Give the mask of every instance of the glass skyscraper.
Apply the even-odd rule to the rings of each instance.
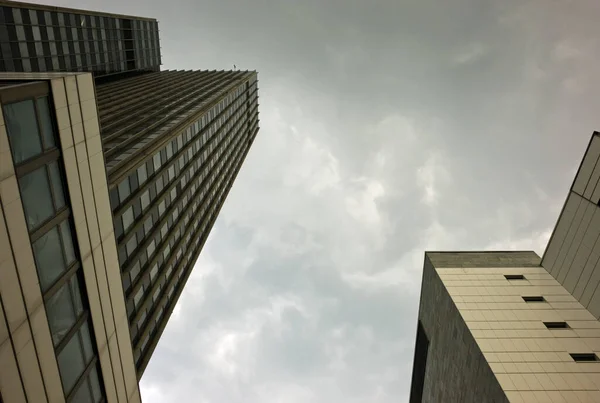
[[[71,402],[139,402],[139,381],[222,205],[258,131],[257,73],[252,71],[161,71],[157,21],[153,19],[46,6],[0,1],[0,241],[0,401]]]

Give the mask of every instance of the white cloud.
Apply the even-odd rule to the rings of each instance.
[[[481,43],[475,42],[467,46],[462,49],[454,56],[453,63],[457,65],[464,65],[473,63],[477,61],[483,57],[488,51],[487,47]]]

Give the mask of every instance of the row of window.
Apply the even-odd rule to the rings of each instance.
[[[80,267],[70,211],[67,205],[67,194],[63,169],[58,149],[54,118],[50,113],[49,99],[45,96],[4,105],[3,109],[10,147],[16,166],[24,168],[41,166],[17,177],[26,220],[32,243],[32,249],[50,331],[56,354],[63,391],[70,401],[84,401],[99,402],[103,400],[102,384],[88,310],[82,271]],[[42,159],[51,161],[42,164]]]
[[[156,153],[150,161],[138,168],[138,172],[131,175],[119,184],[116,190],[111,190],[111,204],[114,211],[127,200],[131,193],[144,183],[148,176],[147,172],[151,168],[153,172],[157,172],[160,167],[170,161],[178,151],[195,139],[195,143],[191,152],[195,154],[203,145],[207,143],[218,130],[223,121],[220,117],[217,121],[213,121],[214,117],[227,105],[230,100],[231,96],[220,102],[205,115],[193,123],[171,142],[162,149]],[[235,113],[234,120],[238,120],[242,116],[246,109],[241,100],[234,102],[231,108],[225,112],[228,119],[234,112],[235,108],[241,108]],[[226,130],[234,123],[230,123],[225,129]],[[205,130],[208,124],[211,126]],[[209,147],[208,153],[212,151]],[[191,159],[191,154],[187,156]]]
[[[168,260],[170,256],[171,249],[176,245],[192,217],[201,217],[205,214],[206,210],[213,207],[210,201],[203,202],[206,192],[214,196],[215,190],[214,186],[212,193],[208,191],[214,180],[218,176],[225,161],[222,161],[218,171],[213,171],[209,179],[208,183],[204,184],[204,189],[196,195],[190,194],[189,200],[196,199],[187,211],[183,219],[184,227],[180,227],[173,235],[168,245],[167,243],[162,251],[162,256],[158,256],[164,263]],[[157,236],[156,243],[154,239],[150,242],[147,252],[148,254],[147,259],[151,259],[155,249],[155,244],[160,244],[162,240],[169,234],[168,229],[177,222],[173,222],[168,227],[164,227]],[[143,297],[146,290],[141,286],[134,296],[134,305],[129,308],[131,315],[138,308],[139,304]],[[134,282],[140,270],[140,264],[138,260],[130,273],[132,276],[132,283]],[[151,288],[158,267],[156,263],[150,271],[151,285],[147,288]],[[180,259],[183,249],[179,249],[176,254],[177,262]],[[185,241],[186,246],[191,238],[191,234],[187,234]],[[238,140],[234,153],[239,149],[241,140]],[[184,199],[184,205],[187,205],[187,194]],[[199,221],[192,224],[196,227]],[[166,272],[170,274],[170,267]],[[158,265],[162,265],[159,259]],[[221,184],[217,183],[213,186]]]
[[[191,238],[191,232],[186,238],[186,243],[185,248],[188,252],[182,263],[183,268],[179,273],[175,282],[170,286],[165,303],[158,310],[155,319],[146,335],[140,344],[140,349],[135,353],[134,358],[137,364],[144,354],[149,340],[157,330],[163,317],[164,310],[164,306],[168,306],[172,303],[173,293],[180,285],[186,272],[190,270],[185,269],[191,263],[192,265],[196,262],[191,262],[192,258],[197,254],[197,250],[205,240],[208,234],[206,230],[214,218],[218,210],[218,206],[222,204],[225,193],[227,190],[227,186],[221,186],[218,196],[218,202],[211,204],[210,219],[206,220],[198,232],[201,235],[194,238],[194,241],[190,243]],[[140,315],[137,323],[132,328],[132,341],[138,333],[142,331],[151,308],[149,308]],[[152,302],[156,303],[163,288],[161,284],[154,293]],[[166,274],[166,281],[169,281],[173,265],[177,266],[177,262],[173,262],[169,267]],[[229,168],[229,174],[227,179],[230,180],[234,173],[236,164]],[[193,229],[197,229],[200,221],[196,221],[193,225]],[[181,256],[182,247],[179,251],[177,257]],[[238,164],[241,157],[242,156],[238,156]],[[138,302],[142,299],[140,296]]]
[[[0,22],[7,23],[37,25],[53,25],[58,26],[103,28],[117,30],[127,29],[142,30],[158,32],[158,26],[156,21],[140,20],[134,19],[132,20],[101,16],[38,10],[8,7],[0,7]]]
[[[208,203],[203,203],[209,188],[213,181],[218,175],[217,171],[207,167],[204,172],[211,172],[206,182],[202,182],[204,178],[207,174],[204,174],[197,179],[195,183],[190,186],[171,213],[171,215],[167,221],[163,223],[161,229],[155,234],[152,230],[152,225],[156,222],[161,219],[168,205],[163,199],[158,207],[158,216],[155,221],[156,212],[145,220],[143,231],[146,238],[150,233],[156,235],[150,241],[140,238],[140,245],[146,249],[136,255],[138,255],[130,272],[130,280],[124,283],[125,290],[129,289],[130,284],[134,284],[140,271],[140,268],[153,258],[157,247],[171,232],[172,227],[176,225],[180,214],[191,201],[198,198],[191,206],[191,212],[189,208],[183,218],[184,225],[187,225],[191,218],[198,215],[202,216],[208,207]],[[183,228],[178,228],[173,234],[173,238],[161,250],[162,254],[159,258],[158,264],[160,265],[169,258],[171,249],[175,246],[184,232]],[[134,234],[121,250],[121,255],[130,257],[134,252],[135,248],[138,244],[137,234]],[[133,298],[138,301],[143,295],[145,289],[140,289]],[[232,140],[229,136],[223,143],[225,148]],[[157,266],[150,271],[151,280],[153,280],[153,271],[159,267]],[[202,183],[203,189],[198,188]],[[202,209],[198,208],[203,205]],[[238,139],[238,143],[242,140]],[[174,198],[171,202],[175,202]]]

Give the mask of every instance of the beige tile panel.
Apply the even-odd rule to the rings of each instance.
[[[103,349],[99,349],[99,358],[101,366],[102,377],[103,377],[106,395],[106,400],[110,403],[115,402],[119,402],[117,395],[115,384],[114,375],[112,369],[111,355],[110,355],[108,342]]]
[[[69,104],[69,113],[71,124],[72,126],[78,123],[82,123],[83,119],[82,118],[82,112],[81,107],[79,103]]]
[[[542,264],[552,275],[556,276],[560,265],[556,265],[556,260],[561,249],[578,207],[582,200],[579,196],[572,192],[570,192],[565,203],[564,208],[560,216],[553,234],[547,247],[542,260]]]
[[[80,144],[85,141],[85,136],[84,131],[83,122],[79,122],[72,125],[72,129],[74,141],[74,144]]]
[[[66,107],[58,108],[55,110],[56,114],[57,124],[59,131],[66,128],[71,126],[71,125],[68,106]]]
[[[11,257],[0,264],[0,294],[2,297],[2,301],[6,314],[6,321],[10,330],[13,331],[26,320],[26,314],[25,307],[22,295],[20,291],[20,287],[14,286],[19,284],[16,268]],[[2,216],[0,214],[0,220],[2,220]],[[2,230],[2,226],[0,226],[0,231]]]
[[[597,184],[598,184],[598,179],[600,179],[600,164],[598,163],[598,159],[596,159],[596,165],[595,165],[589,180],[582,195],[587,199],[590,200],[592,199],[592,194],[593,194]]]
[[[61,146],[64,149],[62,150],[73,147],[73,132],[71,127],[66,127],[60,130],[59,129],[59,134]]]
[[[14,175],[14,168],[7,134],[3,119],[0,123],[0,181]]]
[[[134,365],[133,355],[131,346],[131,342],[127,317],[125,315],[117,324],[116,334],[122,363],[126,389],[127,395],[131,402],[132,397],[138,390],[138,384],[137,377]]]
[[[77,84],[75,76],[68,76],[64,78],[68,104],[72,105],[80,102],[78,93]]]
[[[600,155],[600,140],[595,136],[594,136],[583,160],[576,178],[572,190],[580,194],[583,194],[591,176],[598,159]]]
[[[76,78],[79,92],[79,96],[82,102],[91,99],[95,99],[95,88],[93,79],[91,74],[80,74],[76,76]]]
[[[579,199],[579,204],[577,210],[568,230],[563,244],[560,248],[552,274],[561,283],[564,279],[568,267],[567,267],[571,260],[567,260],[567,255],[570,251],[574,240],[582,224],[582,221],[591,203],[580,197],[581,196],[574,195],[574,197]]]
[[[102,309],[104,321],[104,326],[106,330],[106,334],[109,339],[114,332],[115,327],[112,306],[112,302],[108,286],[106,272],[104,269],[104,259],[101,245],[98,245],[92,252],[97,281],[99,292],[99,297]]]
[[[104,324],[96,277],[93,259],[92,255],[88,255],[82,262],[83,269],[86,287],[94,330],[97,345],[100,351],[106,344],[106,330]]]
[[[96,206],[93,193],[89,167],[87,161],[79,162],[79,169],[81,184],[87,223],[90,239],[90,243],[92,250],[100,244],[100,237],[97,219]]]
[[[574,236],[572,242],[567,251],[563,265],[556,279],[570,292],[572,292],[579,276],[585,264],[585,260],[582,260],[583,257],[587,258],[592,250],[581,245],[588,229],[594,213],[597,209],[597,206],[585,200],[581,205],[585,206],[585,211],[581,221],[578,225]]]
[[[109,337],[108,344],[109,349],[111,358],[112,368],[114,376],[116,387],[116,391],[120,402],[127,402],[127,395],[121,364],[121,358],[119,348],[117,341],[116,334]]]
[[[104,163],[103,154],[100,152],[90,158],[90,166],[92,174],[92,180],[93,190],[97,208],[99,230],[101,239],[105,239],[107,235],[113,231],[112,215],[108,195],[108,189],[106,183],[106,177],[104,167]]]
[[[4,343],[5,341],[9,340],[8,335],[9,335],[8,324],[4,315],[4,312],[1,305],[1,300],[0,302],[0,345]]]
[[[0,368],[3,368],[0,372],[0,388],[4,402],[26,403],[27,402],[21,382],[18,367],[12,346],[9,340],[8,340],[0,344]]]
[[[22,351],[16,353],[17,360],[26,395],[29,402],[47,402],[44,386],[36,353],[33,341],[31,340],[20,350]]]
[[[39,306],[35,313],[30,315],[30,321],[39,361],[49,403],[61,403],[65,401],[60,376],[47,319],[45,310],[43,306]]]
[[[56,109],[62,108],[67,106],[67,101],[64,82],[64,78],[57,78],[51,80],[51,88],[54,105]]]

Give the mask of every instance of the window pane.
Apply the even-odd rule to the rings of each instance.
[[[47,314],[53,341],[55,346],[61,341],[65,334],[69,331],[76,321],[77,317],[72,303],[68,284],[66,284],[61,288],[50,298],[46,304]]]
[[[67,266],[71,264],[75,259],[75,254],[73,244],[71,230],[68,219],[67,221],[63,221],[60,225],[61,236],[62,238],[65,255],[66,263]]]
[[[82,382],[79,387],[73,396],[71,401],[73,402],[80,403],[93,403],[87,381]]]
[[[40,119],[41,131],[44,144],[44,148],[47,149],[55,146],[55,139],[52,121],[47,97],[43,97],[36,100],[38,112]]]
[[[138,291],[134,296],[134,305],[137,307],[141,300],[144,294],[144,286],[140,287]]]
[[[102,393],[101,389],[98,375],[96,367],[92,368],[89,374],[89,381],[92,393],[93,398],[93,402],[97,403],[98,402],[102,399]]]
[[[132,224],[134,219],[133,214],[133,208],[130,206],[123,214],[122,218],[123,220],[123,225],[124,231],[127,231],[128,229]]]
[[[33,250],[34,254],[41,287],[43,291],[47,290],[54,282],[63,273],[65,269],[57,227],[54,227],[47,233],[33,244]]]
[[[150,272],[150,277],[151,281],[153,281],[157,274],[158,270],[158,266],[155,264],[152,268]]]
[[[63,185],[62,180],[57,163],[53,162],[48,165],[51,180],[52,190],[56,206],[56,210],[60,209],[65,205],[65,201]]]
[[[129,178],[127,178],[121,182],[118,186],[119,199],[122,202],[128,197],[130,193],[130,189]]]
[[[80,330],[80,335],[82,340],[82,344],[84,353],[84,356],[86,364],[90,362],[94,355],[91,338],[90,336],[88,323],[84,323]]]
[[[4,105],[4,116],[13,154],[14,162],[18,163],[38,154],[42,151],[33,102],[32,100],[28,100],[20,102]]]
[[[140,186],[146,181],[147,177],[146,165],[144,164],[137,169],[138,177],[138,181]]]
[[[136,261],[135,265],[131,268],[130,273],[131,281],[132,283],[136,280],[138,275],[139,275],[140,269],[140,265],[139,261]]]
[[[149,199],[149,192],[147,189],[141,196],[141,207],[143,212],[149,204],[150,200]]]
[[[81,348],[78,335],[76,333],[63,349],[58,356],[58,361],[63,387],[66,393],[69,393],[79,377],[85,368],[84,359],[81,352]]]
[[[54,209],[52,205],[52,200],[49,186],[46,174],[45,166],[35,171],[28,174],[19,179],[19,183],[27,221],[30,230],[36,227],[54,214]]]

